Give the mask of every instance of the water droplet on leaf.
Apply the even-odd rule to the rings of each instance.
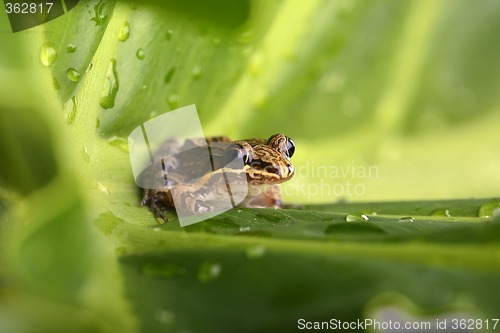
[[[353,214],[348,214],[345,219],[346,219],[347,222],[360,222],[369,221],[369,217],[365,214],[361,213],[357,213]]]
[[[261,245],[256,245],[248,248],[247,247],[246,254],[247,258],[250,259],[256,259],[262,257],[265,253],[266,249],[265,246]]]
[[[80,75],[79,71],[73,68],[69,68],[66,73],[67,73],[67,76],[71,81],[76,82],[78,81],[81,75]]]
[[[166,84],[170,83],[175,73],[175,67],[172,67],[167,73],[164,80],[165,84]]]
[[[67,52],[69,53],[73,53],[75,52],[77,48],[76,45],[72,44],[68,44],[66,47]]]
[[[203,283],[207,283],[212,281],[214,280],[220,275],[221,271],[221,265],[217,263],[209,262],[204,262],[200,267],[198,273],[198,280]]]
[[[72,107],[70,111],[68,113],[66,118],[66,122],[68,125],[72,123],[73,123],[77,113],[77,105],[76,98],[77,97],[73,96],[71,98],[72,103]]]
[[[90,159],[87,148],[86,146],[83,146],[82,151],[81,150],[83,160],[87,163],[88,163]]]
[[[91,62],[90,62],[86,70],[86,72],[89,72],[93,67],[93,63]]]
[[[130,32],[130,26],[128,22],[125,22],[123,26],[122,27],[119,32],[118,39],[120,41],[125,41],[129,38]]]
[[[167,102],[170,108],[173,109],[177,108],[177,107],[179,103],[179,99],[178,95],[174,94],[173,94],[168,97]]]
[[[436,209],[429,215],[434,216],[440,216],[451,217],[451,215],[448,209]]]
[[[480,206],[478,214],[479,217],[486,218],[490,218],[494,216],[498,216],[500,212],[496,210],[500,208],[500,201],[498,200],[492,200]]]
[[[118,76],[116,68],[116,60],[112,59],[109,65],[106,77],[106,81],[104,85],[100,101],[100,105],[105,109],[108,109],[113,107],[115,103],[115,99],[119,88]]]
[[[100,182],[98,180],[97,185],[98,190],[108,195],[110,194],[109,191],[106,186],[105,186]]]
[[[192,71],[191,74],[191,75],[193,78],[194,79],[199,79],[201,77],[202,71],[201,67],[199,66],[195,66]]]
[[[142,60],[146,57],[145,56],[144,52],[142,48],[139,48],[136,53],[137,58],[141,60]]]
[[[409,216],[405,216],[407,217],[403,217],[398,220],[398,222],[414,222],[414,218]]]
[[[170,30],[167,30],[166,34],[166,38],[169,42],[172,39],[174,32],[172,29],[168,29]]]
[[[49,67],[54,63],[57,58],[57,53],[55,49],[49,44],[46,44],[42,46],[40,53],[40,57],[41,61],[44,66]]]
[[[108,143],[121,149],[124,151],[128,152],[129,151],[128,146],[128,142],[126,138],[115,136],[111,136],[107,141]]]

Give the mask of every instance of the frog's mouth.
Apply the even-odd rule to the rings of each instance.
[[[291,163],[284,163],[279,165],[265,162],[254,161],[249,165],[245,165],[245,171],[247,174],[247,180],[250,184],[254,185],[267,184],[278,184],[286,181],[293,177],[295,169]]]

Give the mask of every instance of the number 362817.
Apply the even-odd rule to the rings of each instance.
[[[50,13],[51,7],[52,9],[53,4],[52,2],[40,3],[10,3],[6,2],[5,5],[7,15],[12,13],[17,14],[25,14],[46,13]]]

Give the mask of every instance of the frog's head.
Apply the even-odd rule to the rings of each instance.
[[[244,163],[244,171],[246,172],[248,182],[253,185],[268,184],[276,184],[284,182],[293,177],[295,169],[290,159],[294,155],[295,146],[294,142],[288,137],[282,134],[274,134],[268,140],[256,139],[243,140],[234,142],[229,148],[228,153],[233,156],[237,156],[241,158]]]

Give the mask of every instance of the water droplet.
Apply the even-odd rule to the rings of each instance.
[[[198,273],[198,280],[201,282],[206,283],[210,282],[214,280],[220,275],[221,271],[221,265],[217,263],[209,262],[204,262],[200,267]]]
[[[86,72],[89,72],[93,67],[93,62],[90,62],[86,70]]]
[[[67,76],[71,81],[76,82],[79,80],[80,76],[80,75],[79,71],[73,68],[69,68],[66,73],[67,73]]]
[[[155,312],[155,317],[158,322],[165,324],[170,324],[174,321],[175,315],[170,311],[162,309],[160,309]]]
[[[100,182],[98,180],[97,185],[98,190],[108,195],[110,194],[109,191],[106,186],[105,186]]]
[[[493,216],[497,217],[500,212],[496,209],[500,209],[500,201],[498,200],[492,200],[480,206],[478,214],[479,217],[488,218],[489,218]]]
[[[122,27],[119,32],[118,39],[120,41],[125,41],[129,38],[130,32],[130,26],[128,22],[125,22],[123,26]]]
[[[250,259],[256,259],[262,257],[265,253],[266,249],[265,246],[261,245],[256,245],[248,248],[247,247],[246,254],[247,258]]]
[[[250,227],[246,226],[247,227],[240,227],[239,230],[241,232],[245,232],[250,231]]]
[[[212,40],[212,44],[215,45],[219,45],[221,43],[221,39],[217,38],[213,38]]]
[[[95,22],[95,26],[99,26],[104,24],[108,18],[109,15],[107,15],[103,16],[102,13],[104,6],[105,8],[106,3],[101,0],[98,4],[94,5],[94,18],[93,16],[90,20]]]
[[[365,214],[361,213],[356,213],[352,214],[348,214],[345,219],[346,219],[347,222],[360,222],[369,221],[369,217]]]
[[[57,53],[55,49],[49,44],[44,44],[41,49],[40,53],[40,57],[41,61],[44,66],[49,67],[54,63],[57,58]]]
[[[451,215],[448,209],[436,209],[429,215],[434,216],[440,216],[451,217]]]
[[[66,118],[66,122],[68,125],[72,123],[73,123],[77,113],[77,105],[76,98],[77,97],[73,96],[71,98],[72,103],[72,107],[70,111],[68,113]]]
[[[81,152],[83,160],[87,163],[88,163],[90,159],[86,145],[85,147],[84,145]]]
[[[171,109],[176,109],[179,103],[179,99],[178,95],[174,94],[173,94],[168,97],[167,102]]]
[[[414,218],[409,216],[405,216],[407,217],[403,217],[398,220],[398,222],[414,222]]]
[[[68,44],[66,47],[67,52],[70,53],[74,53],[76,51],[77,47],[76,45],[72,44]]]
[[[166,34],[166,38],[169,42],[171,40],[174,34],[174,31],[172,29],[168,29],[170,30],[167,30]]]
[[[172,67],[167,73],[164,80],[165,84],[166,84],[170,83],[174,75],[176,70],[175,67]]]
[[[145,54],[142,48],[140,48],[136,51],[136,55],[138,59],[143,60],[145,58]]]
[[[128,146],[128,142],[126,138],[115,136],[111,136],[107,141],[108,143],[121,149],[124,151],[128,152],[129,150]]]
[[[106,77],[106,81],[104,85],[100,101],[100,105],[105,109],[108,109],[113,107],[115,103],[115,99],[119,88],[118,76],[116,68],[116,60],[112,59],[109,65]]]
[[[195,79],[199,79],[201,77],[202,71],[201,67],[199,66],[195,66],[192,71],[191,74],[192,78]]]

